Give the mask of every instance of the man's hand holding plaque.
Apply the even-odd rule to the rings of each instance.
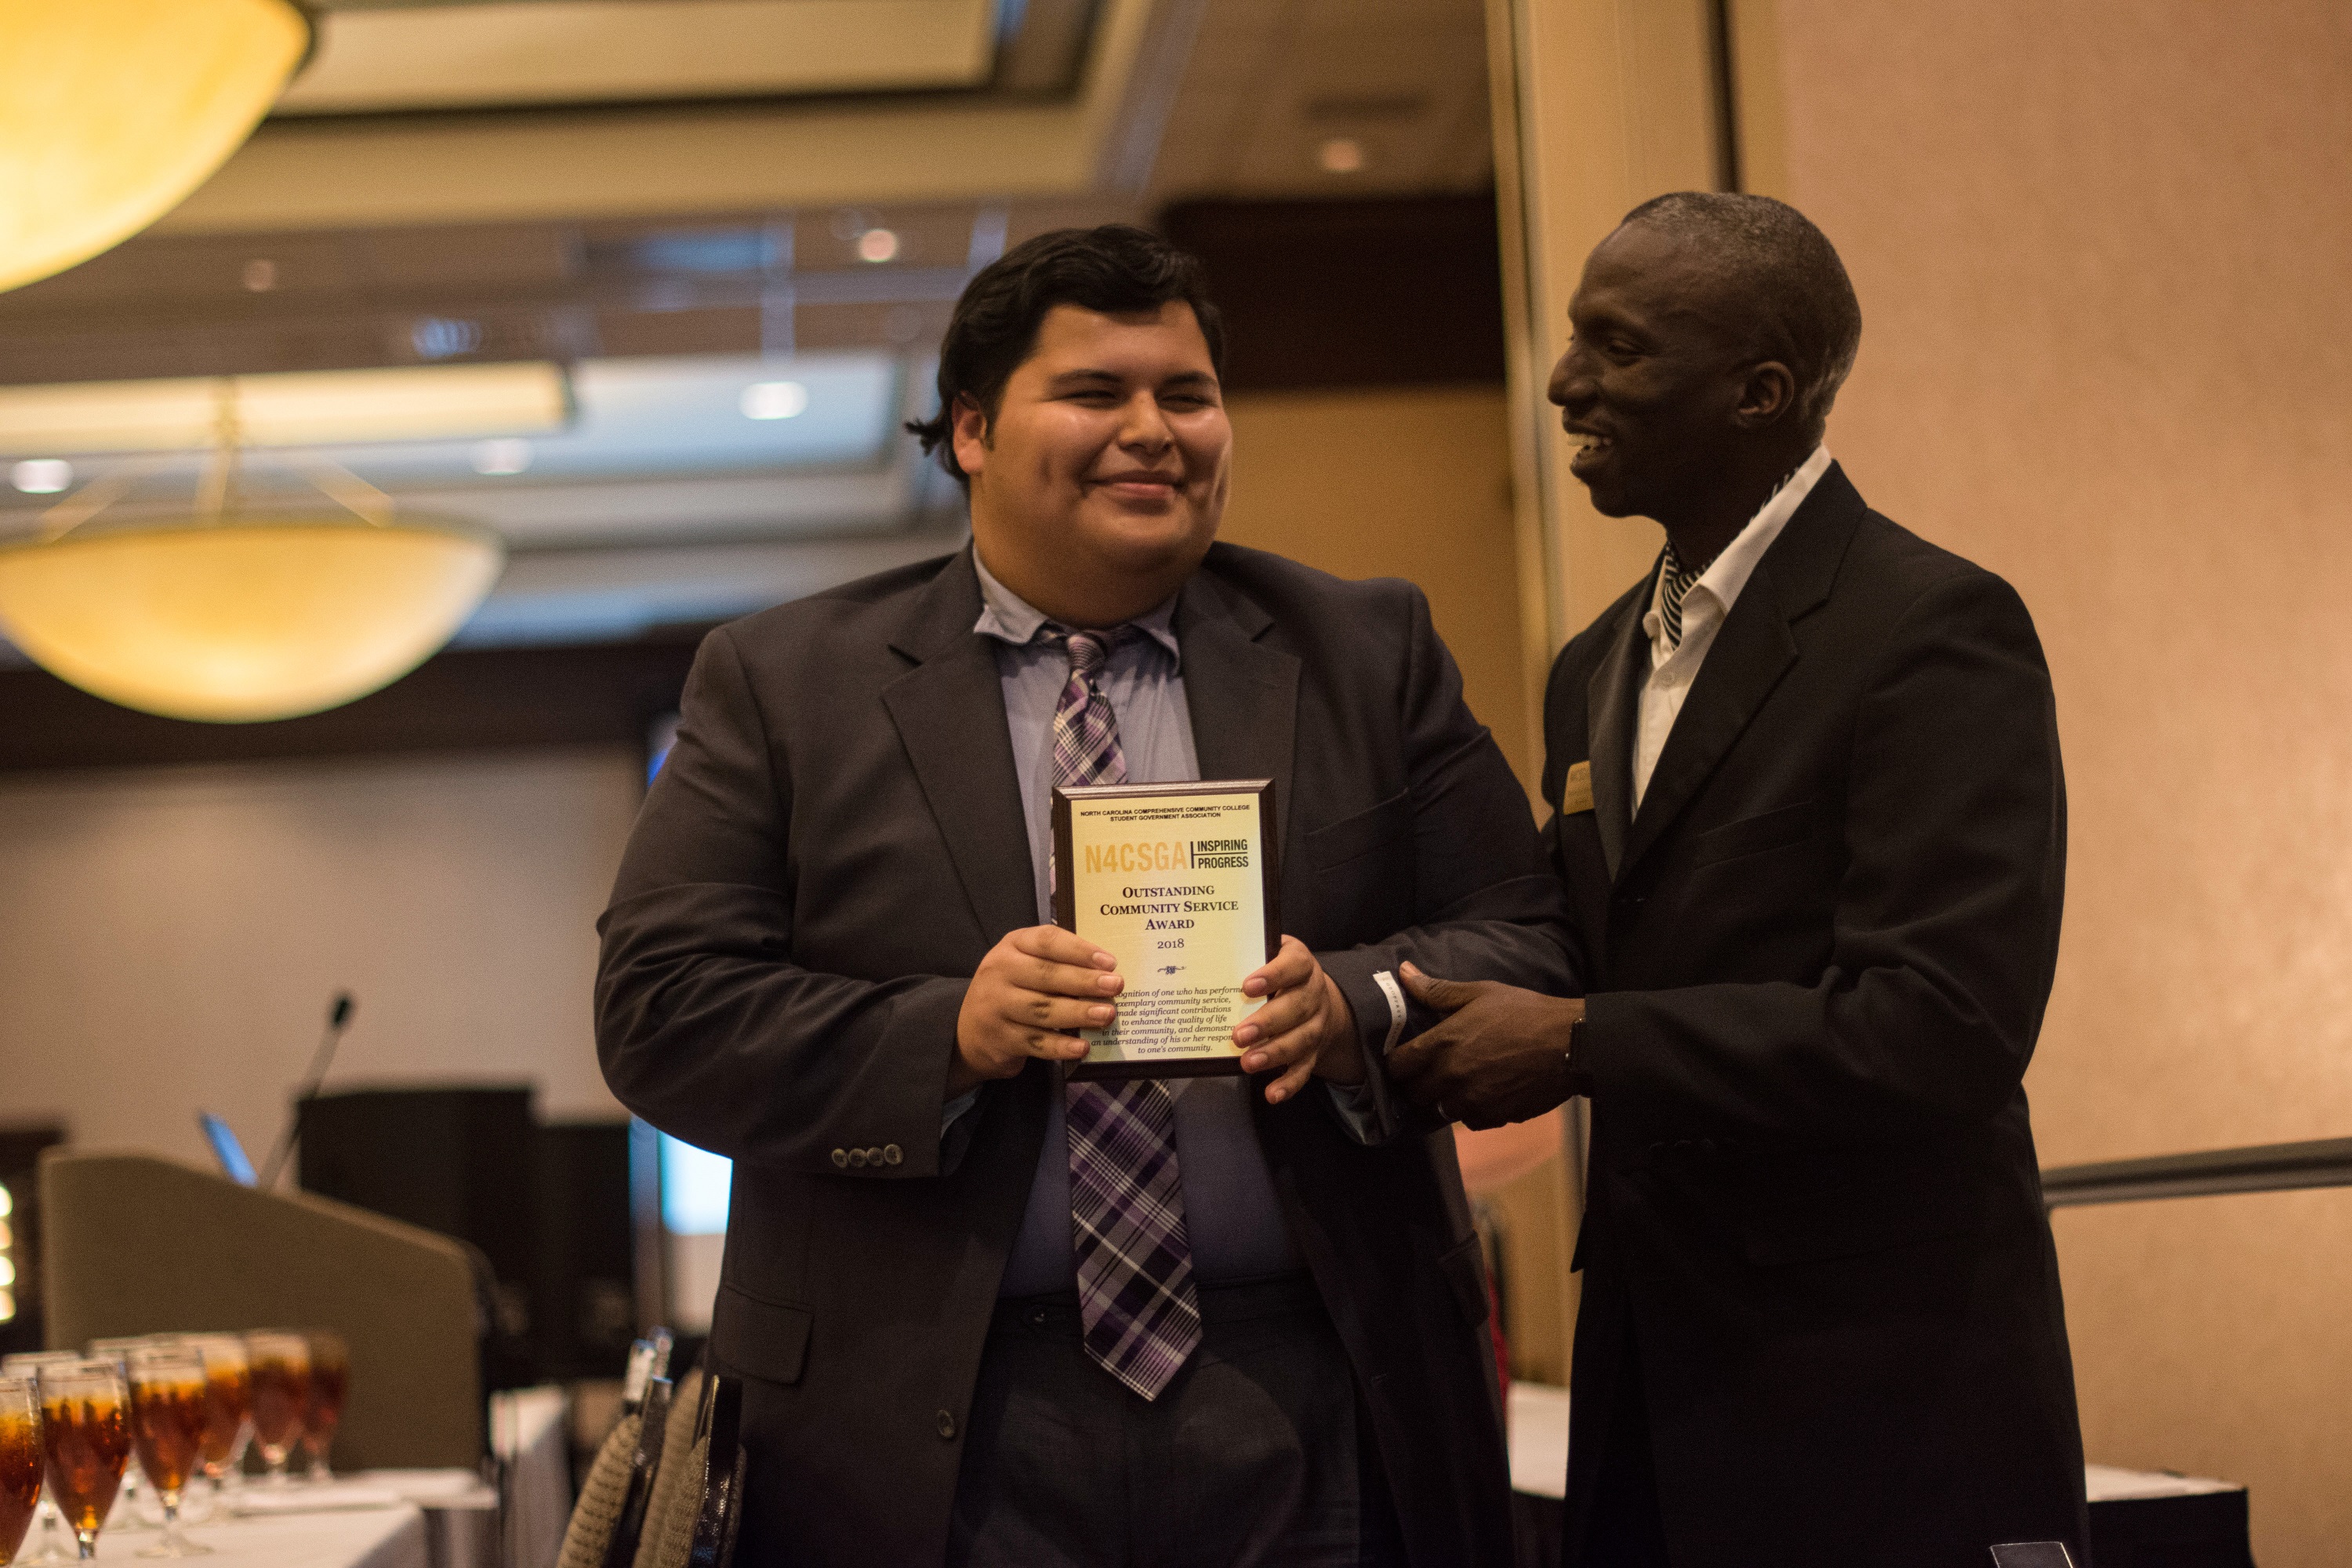
[[[1351,1008],[1338,985],[1298,939],[1285,934],[1276,958],[1246,979],[1242,987],[1244,996],[1271,998],[1234,1030],[1234,1045],[1244,1052],[1240,1065],[1246,1073],[1279,1072],[1265,1091],[1268,1103],[1279,1103],[1302,1089],[1311,1076],[1349,1085],[1362,1082],[1366,1072]]]
[[[974,975],[959,1016],[956,1058],[950,1068],[950,1093],[961,1094],[989,1079],[1013,1077],[1031,1058],[1077,1063],[1092,1049],[1076,1032],[1111,1026],[1125,983],[1110,952],[1058,926],[1038,926],[1011,931],[991,951]],[[1243,980],[1242,995],[1265,1002],[1231,1031],[1231,1043],[1242,1072],[1279,1074],[1265,1091],[1270,1104],[1296,1095],[1312,1075],[1344,1084],[1361,1083],[1365,1071],[1351,1010],[1340,990],[1301,942],[1286,935],[1275,958]]]
[[[1030,1058],[1069,1063],[1071,1077],[1274,1074],[1266,1100],[1279,1104],[1318,1075],[1343,1083],[1361,1082],[1365,1070],[1348,1001],[1302,942],[1277,935],[1270,782],[1255,781],[1057,789],[1055,803],[1055,912],[1060,924],[1009,932],[980,964],[960,1011],[950,1092],[1018,1073]]]
[[[1015,1076],[1029,1058],[1076,1062],[1086,1058],[1089,1047],[1076,1035],[1080,1027],[1106,1026],[1115,1018],[1114,1000],[1124,985],[1112,953],[1058,926],[1036,926],[1009,931],[982,960],[965,995],[958,1018],[956,1058],[950,1067],[950,1091],[960,1095],[985,1080]]]

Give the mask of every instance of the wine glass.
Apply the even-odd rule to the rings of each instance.
[[[207,1382],[205,1361],[194,1348],[178,1344],[157,1344],[132,1350],[130,1354],[128,1380],[133,1442],[143,1471],[157,1494],[163,1511],[163,1539],[140,1552],[141,1556],[175,1558],[207,1553],[211,1549],[185,1539],[181,1531],[180,1505],[188,1481],[198,1467],[207,1420]]]
[[[304,1334],[309,1342],[310,1373],[302,1441],[310,1458],[308,1480],[323,1485],[332,1479],[328,1455],[343,1410],[348,1393],[349,1352],[344,1338],[331,1330],[310,1330]]]
[[[0,1376],[0,1564],[13,1563],[39,1502],[44,1466],[37,1385],[32,1378]]]
[[[98,1534],[114,1500],[131,1445],[127,1410],[127,1391],[121,1368],[110,1359],[89,1359],[43,1367],[39,1377],[47,1478],[51,1494],[64,1520],[76,1534],[79,1559],[94,1559]]]
[[[211,1483],[211,1504],[220,1506],[230,1485],[239,1479],[244,1451],[252,1438],[252,1395],[249,1363],[244,1339],[235,1334],[198,1334],[187,1336],[184,1342],[197,1351],[203,1360],[206,1381],[206,1422],[199,1457],[203,1473]]]
[[[248,1358],[255,1440],[268,1468],[268,1483],[281,1487],[289,1484],[287,1461],[303,1429],[310,1384],[310,1348],[307,1341],[298,1332],[257,1331],[245,1335]]]
[[[119,1505],[109,1521],[117,1534],[154,1528],[146,1507],[152,1489],[145,1485],[135,1443],[123,1473]],[[160,1338],[154,1334],[99,1338],[89,1342],[88,1358],[110,1360],[128,1375],[130,1352]]]
[[[74,1561],[64,1549],[60,1538],[63,1528],[61,1515],[44,1481],[37,1512],[41,1522],[41,1545],[36,1555],[23,1561],[27,1564],[53,1564]],[[38,1400],[37,1379],[40,1369],[47,1365],[70,1363],[83,1359],[77,1351],[21,1352],[0,1358],[0,1376],[26,1378],[34,1382],[36,1404]]]

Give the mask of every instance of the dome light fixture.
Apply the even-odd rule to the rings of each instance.
[[[134,461],[89,484],[44,515],[44,538],[0,545],[0,631],[49,673],[111,702],[167,717],[219,723],[285,719],[337,707],[391,683],[442,647],[485,597],[499,574],[504,550],[494,534],[453,520],[396,517],[390,499],[355,476],[316,457],[307,458],[315,500],[297,505],[245,503],[236,493],[236,446],[233,394],[222,393],[221,437],[194,511],[98,521],[155,461]]]
[[[306,57],[313,40],[310,18],[291,0],[0,0],[0,291],[75,267],[146,227],[193,193],[247,139]]]

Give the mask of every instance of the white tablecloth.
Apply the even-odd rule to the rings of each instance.
[[[1514,1380],[1508,1391],[1508,1447],[1513,1489],[1519,1493],[1553,1499],[1563,1498],[1568,1445],[1570,1392],[1563,1388]]]
[[[424,1512],[415,1505],[403,1502],[392,1506],[273,1517],[217,1518],[186,1528],[189,1538],[215,1549],[213,1555],[199,1560],[209,1568],[429,1568]],[[157,1541],[156,1532],[148,1530],[101,1532],[97,1549],[100,1561],[134,1562],[138,1552]],[[37,1538],[27,1536],[26,1557],[37,1548]]]
[[[1518,1493],[1551,1499],[1562,1499],[1569,1442],[1569,1391],[1553,1386],[1514,1381],[1508,1392],[1508,1443],[1513,1488]],[[2086,1466],[2086,1493],[2091,1503],[2242,1490],[2236,1483],[2166,1473],[2142,1472],[2094,1464]]]

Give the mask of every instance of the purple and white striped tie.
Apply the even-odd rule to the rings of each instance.
[[[1156,1398],[1199,1344],[1202,1334],[1174,1137],[1172,1095],[1161,1079],[1071,1082],[1065,1086],[1075,1258],[1085,1344],[1091,1358],[1147,1401]],[[1066,644],[1072,667],[1054,717],[1054,769],[1057,786],[1124,783],[1127,775],[1114,710],[1096,682],[1112,645],[1136,634],[1127,626],[1112,631],[1073,631],[1049,623],[1039,633],[1042,641]]]

